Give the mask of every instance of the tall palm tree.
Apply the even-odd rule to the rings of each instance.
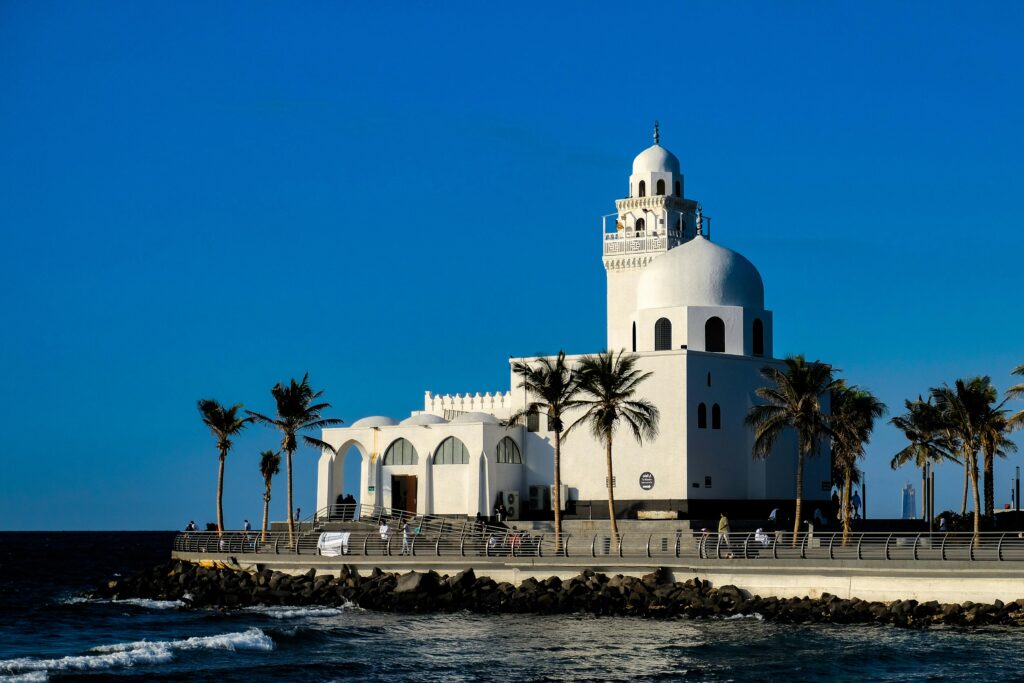
[[[280,453],[270,450],[266,450],[261,453],[260,465],[259,463],[260,471],[265,483],[262,529],[261,542],[265,542],[268,524],[269,504],[271,497],[272,478],[279,473],[281,460]]]
[[[955,455],[958,446],[944,428],[941,414],[932,402],[919,396],[916,401],[904,400],[906,413],[892,418],[889,422],[903,432],[909,444],[898,452],[892,459],[891,466],[894,470],[910,462],[921,469],[922,477],[922,491],[927,491],[926,468],[928,463],[938,463],[946,461],[960,462]],[[925,496],[922,496],[922,518],[926,518],[928,513],[925,507]]]
[[[331,407],[327,402],[316,403],[323,395],[324,391],[314,391],[309,384],[307,372],[300,383],[293,378],[288,385],[279,383],[270,390],[276,404],[276,417],[272,418],[252,411],[246,411],[255,421],[277,429],[282,433],[281,449],[286,456],[288,524],[290,545],[294,542],[292,457],[298,446],[297,437],[303,430],[316,429],[342,424],[342,419],[322,417],[322,411]],[[334,447],[317,438],[302,434],[303,443],[318,449],[336,452]]]
[[[958,442],[962,460],[973,491],[974,505],[973,531],[976,543],[979,538],[980,528],[980,518],[982,513],[978,477],[978,454],[980,449],[985,415],[996,398],[996,392],[988,377],[975,377],[969,380],[957,379],[952,387],[945,385],[931,390],[931,396],[942,417],[943,423]]]
[[[217,446],[219,453],[219,462],[217,492],[217,522],[218,532],[223,532],[224,528],[222,500],[225,461],[232,444],[231,438],[241,432],[252,419],[248,417],[239,417],[238,412],[243,408],[242,404],[236,404],[229,407],[224,406],[214,399],[202,399],[197,402],[197,406],[203,421],[217,441]]]
[[[756,389],[755,393],[764,403],[752,406],[744,422],[756,432],[752,456],[757,459],[767,458],[771,454],[774,444],[783,433],[790,429],[796,432],[798,445],[795,491],[794,541],[799,531],[802,509],[804,458],[817,455],[822,440],[831,436],[828,417],[822,406],[822,399],[838,387],[838,380],[834,379],[832,366],[817,361],[807,362],[803,354],[785,358],[784,367],[766,366],[759,372],[772,384]]]
[[[1024,399],[1024,382],[1012,386],[1007,390],[1006,395],[1008,400]],[[1024,409],[1021,409],[1010,418],[1008,425],[1011,430],[1024,428]],[[1012,372],[1013,375],[1024,376],[1024,364],[1016,367]]]
[[[831,393],[830,422],[832,434],[832,449],[833,461],[841,471],[844,484],[843,491],[843,544],[848,541],[852,516],[851,489],[857,467],[857,460],[863,457],[865,445],[869,443],[875,420],[885,414],[886,406],[868,391],[855,385],[848,386],[841,382]]]
[[[984,495],[985,515],[991,518],[994,514],[994,457],[1007,457],[1008,453],[1017,451],[1017,446],[1009,437],[1009,423],[1008,410],[1003,409],[1005,400],[997,405],[988,405],[983,412],[979,427],[979,444],[983,459]]]
[[[549,430],[554,433],[553,472],[554,489],[552,494],[554,513],[556,552],[560,552],[562,535],[561,518],[561,502],[560,450],[562,442],[567,435],[565,417],[567,412],[580,406],[579,396],[579,378],[566,363],[564,351],[560,351],[553,362],[551,358],[543,357],[531,362],[517,361],[512,364],[512,372],[521,378],[518,387],[526,390],[529,399],[524,409],[515,413],[504,422],[509,426],[532,414],[544,412],[548,415]]]
[[[614,507],[613,439],[616,429],[624,422],[638,443],[642,445],[644,438],[653,439],[657,436],[660,414],[657,408],[648,400],[636,397],[639,385],[653,374],[636,369],[637,357],[621,352],[606,351],[595,356],[586,356],[580,362],[578,373],[581,393],[580,405],[586,411],[570,426],[570,430],[581,424],[588,425],[594,437],[604,444],[606,460],[608,503],[612,544],[618,544],[618,531]]]

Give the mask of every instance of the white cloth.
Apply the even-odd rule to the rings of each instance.
[[[755,532],[754,539],[755,537],[755,541],[764,547],[770,547],[770,539],[768,535],[759,527]]]
[[[321,555],[326,556],[335,556],[348,554],[348,545],[350,536],[350,532],[325,532],[320,534],[317,545]]]

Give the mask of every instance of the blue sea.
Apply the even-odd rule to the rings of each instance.
[[[762,680],[851,681],[1024,680],[1024,629],[908,631],[876,626],[789,626],[769,623],[756,619],[654,621],[645,619],[572,616],[391,615],[350,608],[263,608],[219,611],[151,601],[100,602],[84,600],[80,593],[113,577],[165,561],[173,534],[155,533],[0,533],[0,681],[122,680],[155,681],[614,681],[758,681]]]

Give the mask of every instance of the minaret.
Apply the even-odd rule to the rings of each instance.
[[[636,280],[642,269],[656,257],[692,238],[696,233],[696,202],[683,198],[683,177],[677,157],[660,145],[660,125],[655,120],[652,146],[640,153],[633,161],[628,197],[616,200],[616,222],[613,230],[606,223],[603,238],[603,260],[607,275],[608,349],[634,350],[632,326],[636,300]]]

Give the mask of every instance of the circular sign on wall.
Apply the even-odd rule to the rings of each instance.
[[[645,491],[653,489],[655,482],[654,475],[650,472],[645,472],[640,475],[639,482],[641,488]]]

